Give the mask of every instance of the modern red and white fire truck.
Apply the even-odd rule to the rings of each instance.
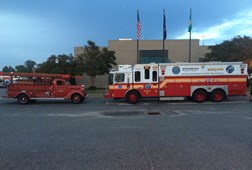
[[[7,90],[6,96],[3,98],[12,98],[16,99],[21,104],[26,104],[30,102],[35,101],[38,99],[51,99],[55,100],[57,99],[66,100],[70,100],[76,104],[80,103],[87,97],[84,85],[71,85],[69,80],[71,80],[71,76],[66,74],[55,74],[33,73],[19,73],[13,72],[15,73],[3,73],[11,77],[11,80]]]
[[[203,102],[209,99],[214,102],[220,102],[227,98],[227,96],[246,96],[247,66],[247,64],[243,62],[201,62],[199,63],[161,63],[157,64],[153,63],[147,64],[137,64],[133,66],[129,65],[119,65],[117,70],[111,71],[109,75],[109,85],[104,97],[117,99],[124,98],[130,103],[134,104],[143,98],[159,98],[159,100],[182,100],[186,98],[191,98],[196,102]]]

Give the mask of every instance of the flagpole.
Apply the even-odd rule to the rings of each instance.
[[[141,27],[139,14],[139,10],[137,10],[137,64],[139,64],[139,43],[140,35]]]
[[[165,41],[167,36],[166,29],[166,20],[165,13],[165,9],[163,9],[163,64],[165,61]]]
[[[189,64],[191,61],[191,37],[192,23],[191,17],[192,13],[192,9],[190,7],[190,12],[189,23],[190,21],[188,29],[189,33]]]
[[[139,39],[137,39],[137,64],[139,64]]]
[[[163,64],[165,61],[165,48],[164,50],[165,46],[165,40],[163,40]]]
[[[189,64],[191,61],[191,33],[190,31],[189,38]]]

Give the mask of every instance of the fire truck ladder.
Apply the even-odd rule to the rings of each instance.
[[[3,75],[7,76],[11,76],[11,77],[15,76],[24,77],[38,77],[53,78],[60,78],[65,79],[70,78],[70,75],[66,74],[55,74],[39,73],[29,73],[13,72],[9,72],[7,73],[3,73]]]

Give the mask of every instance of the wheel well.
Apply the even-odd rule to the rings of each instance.
[[[205,92],[207,95],[207,93],[206,89],[202,88],[197,88],[199,89],[195,89],[192,93],[192,94],[191,98],[195,92],[201,90]]]
[[[129,92],[134,92],[138,94],[139,98],[141,98],[141,95],[138,90],[130,90],[125,93],[125,98]]]
[[[25,95],[29,98],[31,97],[25,93],[21,92],[23,93],[19,93],[18,96],[17,94],[15,98],[17,98],[21,96],[21,95]]]
[[[71,94],[71,98],[75,95],[77,94],[81,96],[82,98],[83,96],[79,93],[76,92]]]

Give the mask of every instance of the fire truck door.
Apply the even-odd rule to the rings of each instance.
[[[126,73],[116,73],[115,76],[115,81],[113,85],[113,88],[116,89],[117,89],[117,94],[118,92],[119,96],[124,96],[126,90],[130,88],[130,74]]]
[[[149,97],[147,96],[152,97],[158,96],[158,76],[157,67],[152,66],[148,66],[148,65],[144,67],[143,78],[143,84],[144,82],[143,87],[144,85],[143,90],[143,92],[142,90],[143,95]]]
[[[58,98],[65,97],[67,95],[68,91],[67,89],[68,89],[65,81],[59,80],[58,79],[54,85],[55,97],[60,97]]]

